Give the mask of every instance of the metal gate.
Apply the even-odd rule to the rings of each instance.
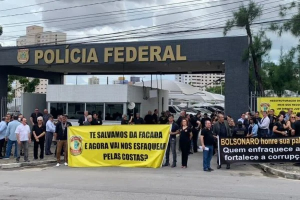
[[[0,116],[1,118],[5,116],[7,113],[15,115],[20,113],[21,107],[21,98],[13,98],[12,100],[7,98],[8,97],[3,97],[1,98],[0,107]]]

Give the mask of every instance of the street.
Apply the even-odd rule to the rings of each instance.
[[[276,177],[265,176],[261,170],[250,165],[232,165],[231,170],[226,170],[224,165],[220,170],[216,170],[216,156],[212,162],[215,172],[202,172],[202,153],[190,155],[187,169],[180,169],[180,156],[178,156],[177,168],[164,167],[159,169],[139,168],[73,168],[62,166],[58,167],[50,166],[35,168],[25,168],[11,171],[3,170],[0,173],[1,178],[0,183],[1,199],[41,199],[45,200],[64,199],[104,199],[108,200],[129,199],[141,199],[145,200],[152,199],[170,199],[175,200],[192,199],[224,199],[228,200],[235,199],[270,199],[274,200],[291,199],[299,199],[300,195],[299,186],[299,182]]]

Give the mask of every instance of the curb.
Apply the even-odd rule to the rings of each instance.
[[[287,172],[282,170],[275,169],[267,165],[263,164],[259,164],[259,165],[263,171],[264,171],[273,175],[274,175],[288,179],[300,180],[300,174],[296,173]]]
[[[48,160],[46,161],[38,161],[26,162],[14,163],[2,164],[0,165],[0,169],[11,169],[23,167],[36,166],[47,164],[56,163],[56,160]]]

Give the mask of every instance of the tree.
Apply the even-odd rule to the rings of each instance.
[[[37,85],[39,85],[40,81],[39,79],[35,78],[31,80],[30,78],[19,76],[9,75],[8,78],[8,98],[10,103],[15,96],[15,90],[19,90],[19,89],[24,91],[25,92],[30,93],[34,92]],[[19,81],[19,82],[21,86],[18,88],[13,89],[12,85],[15,81]]]
[[[300,90],[300,81],[298,76],[296,75],[299,75],[299,69],[297,64],[293,61],[295,53],[296,53],[296,49],[294,48],[286,54],[281,54],[279,64],[277,65],[274,63],[264,63],[263,66],[263,70],[266,72],[269,89],[273,91],[279,96],[283,95],[285,90],[289,90],[295,92],[299,92]]]
[[[260,60],[263,55],[264,51],[258,52],[255,45],[257,45],[254,40],[251,28],[253,21],[262,15],[262,6],[255,3],[256,2],[250,1],[247,7],[246,8],[243,4],[237,12],[233,12],[233,19],[228,20],[225,27],[223,33],[225,37],[229,31],[235,26],[243,28],[245,28],[247,34],[249,38],[249,46],[247,51],[246,49],[246,53],[251,57],[255,75],[259,88],[263,96],[264,94],[264,89],[260,73],[259,72],[261,60]],[[256,37],[264,40],[259,43],[259,45],[263,45],[267,44],[266,49],[270,49],[271,47],[271,41],[266,38],[264,34],[264,32],[260,32]]]
[[[224,95],[225,87],[225,82],[223,82],[222,81],[221,86],[216,86],[207,88],[206,91],[209,92],[217,94],[221,94]]]
[[[285,22],[283,23],[280,22],[274,23],[271,24],[270,29],[271,30],[278,33],[279,36],[281,36],[283,32],[290,32],[293,36],[298,37],[300,36],[300,3],[296,4],[296,2],[290,2],[292,3],[288,6],[280,6],[280,10],[279,14],[282,18],[286,18],[288,11],[290,11],[296,8],[297,8],[297,13],[293,15],[290,19],[285,19]],[[298,65],[300,62],[300,44],[299,44],[295,47],[298,52]]]
[[[1,25],[0,27],[0,37],[2,35],[3,31],[3,29]]]

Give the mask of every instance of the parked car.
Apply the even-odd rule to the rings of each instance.
[[[212,113],[212,112],[204,108],[196,107],[193,108],[197,111],[200,111],[201,113],[202,118],[206,112],[209,118],[210,117]]]
[[[181,110],[180,110],[178,106],[174,105],[169,105],[169,109],[168,109],[170,112],[174,117],[175,122],[178,118],[179,118]]]
[[[224,111],[224,108],[221,106],[211,106],[218,109],[222,111]]]
[[[199,108],[204,108],[212,112],[220,112],[222,111],[218,109],[211,106],[202,106]]]

